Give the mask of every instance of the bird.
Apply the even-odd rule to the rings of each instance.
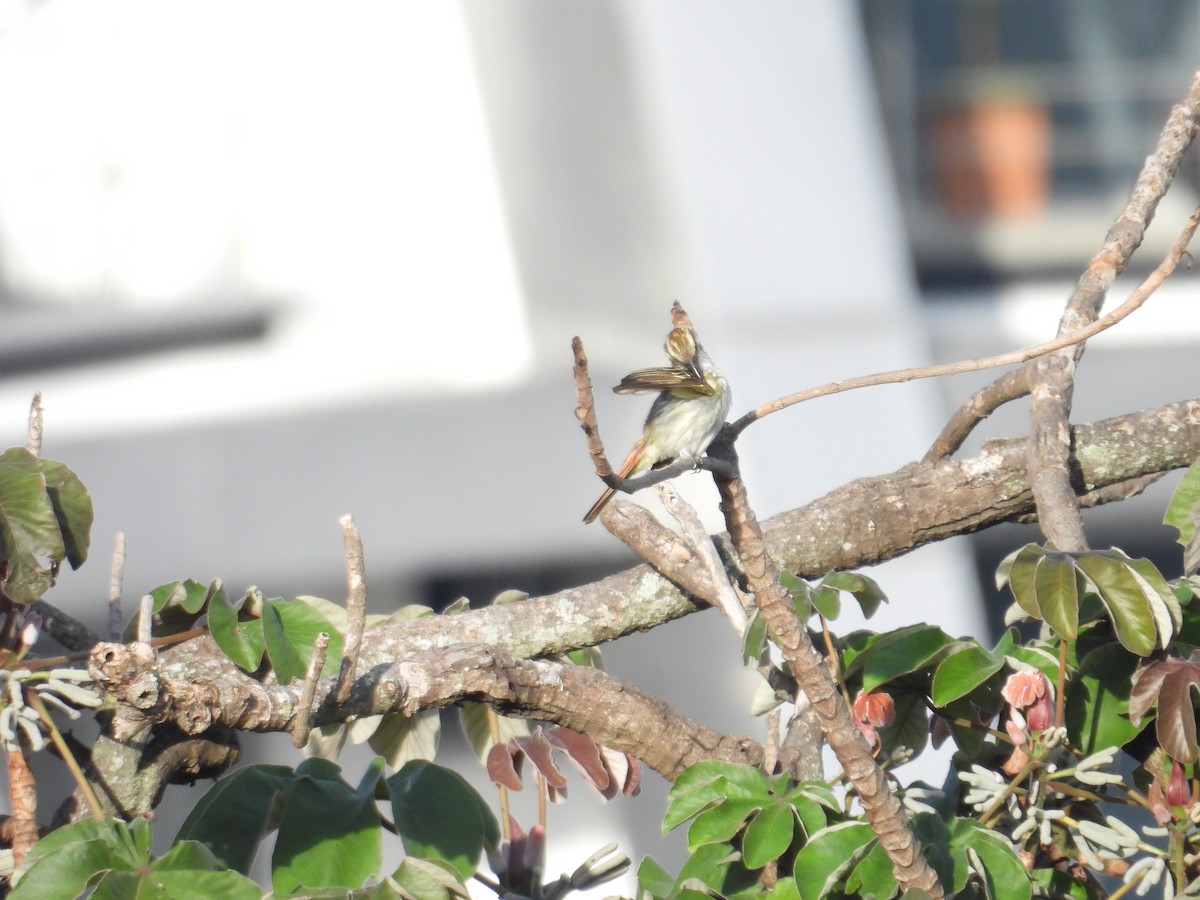
[[[619,394],[635,394],[659,390],[646,419],[642,434],[626,458],[618,473],[621,478],[628,478],[677,459],[699,460],[724,424],[732,403],[730,384],[703,348],[690,327],[677,327],[668,334],[664,347],[671,362],[670,366],[641,369],[626,375],[613,390]],[[616,491],[609,486],[584,516],[584,523],[593,522]]]

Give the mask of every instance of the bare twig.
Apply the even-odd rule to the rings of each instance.
[[[42,631],[53,638],[69,650],[80,652],[87,652],[101,640],[99,636],[85,625],[46,601],[39,599],[30,604],[30,610],[42,616]]]
[[[924,456],[922,462],[929,463],[951,455],[959,449],[977,425],[1006,403],[1028,395],[1030,388],[1030,368],[1026,366],[1008,371],[976,392],[956,410]]]
[[[30,454],[36,457],[40,457],[42,448],[44,423],[43,418],[43,409],[41,401],[41,392],[36,392],[31,403],[28,421],[27,441],[26,448]]]
[[[140,600],[137,627],[137,641],[148,646],[151,644],[152,636],[153,597],[149,594],[144,594]]]
[[[728,426],[734,438],[754,422],[769,414],[812,399],[866,387],[979,371],[1029,361],[1079,344],[1117,324],[1145,303],[1148,298],[1174,270],[1185,252],[1187,243],[1196,229],[1198,210],[1189,220],[1184,233],[1163,262],[1123,304],[1103,317],[1076,331],[1036,345],[994,356],[877,373],[829,383],[792,394],[761,405]],[[989,413],[1003,403],[1028,391],[1021,383],[1019,375],[1010,374],[1001,387],[995,389],[994,396],[986,396],[979,401],[980,407]]]
[[[58,751],[59,755],[76,781],[77,789],[83,794],[94,819],[104,818],[104,812],[98,798],[57,726],[51,717],[40,695],[35,691],[29,690],[25,695],[29,704],[38,714],[45,729]]]
[[[316,695],[321,672],[325,664],[330,637],[327,632],[320,632],[314,640],[313,651],[301,690],[296,709],[296,717],[291,729],[293,745],[300,749],[307,744],[311,730],[313,717],[318,703]]]
[[[353,685],[357,661],[361,648],[365,626],[367,590],[363,546],[359,533],[352,516],[346,515],[339,519],[343,534],[347,579],[347,596],[346,605],[348,626],[334,700],[338,704],[344,703]]]
[[[117,532],[112,558],[110,572],[110,581],[108,599],[108,636],[110,640],[120,640],[123,631],[122,626],[121,601],[126,553],[125,536],[123,532]]]

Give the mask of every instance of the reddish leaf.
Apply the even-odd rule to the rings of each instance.
[[[513,738],[540,773],[545,778],[550,798],[554,802],[559,802],[560,797],[566,797],[566,778],[555,765],[552,758],[552,747],[539,728],[530,737],[517,737]]]
[[[563,750],[599,794],[606,800],[615,796],[617,788],[612,782],[609,772],[601,758],[600,748],[591,738],[560,726],[555,726],[545,731],[546,739],[552,744]]]
[[[489,750],[486,761],[486,769],[489,779],[495,784],[501,785],[515,791],[521,791],[523,787],[519,772],[523,755],[519,749],[510,743],[493,745]]]

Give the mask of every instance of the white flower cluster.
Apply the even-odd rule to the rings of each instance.
[[[81,669],[62,668],[39,672],[23,668],[14,670],[0,670],[0,699],[7,702],[0,711],[0,738],[9,751],[19,750],[18,734],[24,732],[31,750],[36,752],[45,746],[45,739],[38,711],[25,703],[25,688],[33,690],[48,708],[62,712],[72,719],[81,715],[75,707],[97,707],[103,703],[102,698],[78,683],[92,681],[87,672]]]

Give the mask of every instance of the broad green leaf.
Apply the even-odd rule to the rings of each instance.
[[[378,872],[382,862],[382,828],[374,797],[376,784],[383,771],[382,760],[375,759],[358,788],[351,788],[338,775],[338,767],[324,760],[308,759],[296,769],[296,780],[281,818],[272,859],[272,887],[276,893],[293,892],[300,886],[357,888]]]
[[[153,614],[153,632],[156,637],[180,633],[194,627],[212,595],[223,592],[220,579],[214,580],[210,586],[191,579],[159,585],[149,592],[152,599],[151,610]],[[127,623],[122,638],[127,642],[136,639],[138,624],[137,616],[133,616]]]
[[[941,707],[968,694],[990,678],[1004,666],[1004,658],[992,653],[973,641],[963,641],[958,644],[959,649],[954,649],[940,662],[935,670],[931,690],[931,698],[934,706]]]
[[[93,508],[91,498],[82,482],[72,470],[60,462],[34,457],[22,448],[15,448],[18,452],[26,455],[32,462],[31,469],[41,473],[45,479],[46,489],[58,521],[66,558],[73,569],[78,569],[86,560],[90,544],[90,530],[93,523]],[[15,461],[14,451],[10,450],[0,457],[0,465],[5,460]]]
[[[647,854],[638,868],[637,873],[639,890],[648,891],[656,897],[668,897],[675,885],[675,879],[655,860]]]
[[[90,900],[179,900],[183,898],[220,898],[224,900],[261,900],[264,892],[256,883],[240,873],[229,871],[190,870],[184,871],[159,871],[153,868],[150,873],[111,873],[103,878]]]
[[[881,636],[847,662],[846,677],[862,671],[862,690],[869,691],[893,679],[925,668],[954,640],[939,628],[922,623],[893,631]]]
[[[1043,619],[1059,636],[1067,640],[1075,640],[1078,634],[1080,594],[1075,559],[1069,554],[1056,551],[1046,551],[1037,566],[1034,577],[1034,587]]]
[[[906,747],[918,754],[923,751],[929,739],[929,714],[924,694],[918,691],[903,690],[893,692],[895,719],[891,725],[881,729],[879,733],[884,753],[890,755],[901,747]]]
[[[747,826],[742,843],[744,864],[751,869],[759,869],[780,856],[791,846],[795,831],[795,815],[789,804],[776,802],[763,809]]]
[[[478,793],[457,773],[429,762],[417,760],[408,763],[396,774],[387,779],[396,829],[408,855],[441,860],[449,864],[465,880],[475,872],[483,849],[497,846],[500,834],[498,823]]]
[[[1186,550],[1197,545],[1196,511],[1200,504],[1200,458],[1187,469],[1171,497],[1163,522],[1175,528],[1179,533],[1177,540]],[[1194,571],[1194,566],[1187,566],[1185,572]]]
[[[820,585],[813,588],[809,595],[809,599],[813,608],[827,620],[835,620],[840,614],[841,604],[839,592],[831,587]]]
[[[700,845],[729,842],[739,832],[749,817],[763,808],[763,802],[754,800],[736,799],[720,802],[698,814],[688,829],[688,850],[694,852]]]
[[[781,878],[768,892],[765,896],[765,900],[800,900],[800,895],[794,878]]]
[[[368,740],[370,748],[383,757],[390,769],[398,769],[413,759],[433,760],[436,754],[440,735],[440,709],[427,709],[410,717],[400,713],[393,713],[383,716],[380,723]]]
[[[864,822],[851,821],[831,826],[810,837],[808,842],[797,855],[794,870],[798,890],[803,900],[822,900],[830,895],[838,881],[864,856],[875,836],[871,826]]]
[[[672,898],[687,896],[688,892],[679,888],[688,881],[694,879],[727,897],[756,884],[755,876],[741,863],[739,854],[727,845],[711,844],[706,845],[690,855],[681,868],[673,890],[668,896]]]
[[[265,649],[265,641],[261,618],[238,619],[245,606],[248,594],[231,604],[223,589],[214,593],[208,607],[208,624],[211,635],[224,654],[245,671],[254,672],[260,667]]]
[[[410,897],[416,900],[447,900],[455,897],[468,898],[469,894],[466,887],[451,868],[441,865],[435,861],[408,857],[400,865],[390,878]]]
[[[807,621],[812,613],[812,604],[811,599],[812,589],[808,582],[800,578],[790,571],[782,570],[779,576],[780,583],[787,589],[792,600],[797,616],[802,623]]]
[[[891,861],[882,845],[876,841],[846,879],[847,892],[864,900],[888,900],[898,892],[898,884],[894,875]]]
[[[176,841],[198,841],[208,847],[222,864],[243,874],[248,873],[260,843],[276,827],[287,795],[295,784],[295,775],[291,767],[274,765],[253,765],[221,778],[203,795],[193,808],[177,834]]]
[[[1140,660],[1116,643],[1107,643],[1085,656],[1066,696],[1064,715],[1071,745],[1087,755],[1107,747],[1122,746],[1135,737],[1141,729],[1140,724],[1130,722],[1127,716],[1132,676]]]
[[[329,677],[339,671],[343,645],[343,638],[328,621],[311,606],[299,600],[289,601],[273,598],[265,601],[262,622],[266,651],[272,667],[281,684],[286,684],[295,679],[303,679],[312,656],[315,639],[320,632],[328,633],[331,637],[322,674]]]
[[[822,580],[822,584],[850,593],[857,601],[864,617],[868,619],[872,617],[882,603],[887,601],[887,596],[874,580],[859,573],[843,571],[829,573]]]
[[[1160,637],[1160,643],[1165,647],[1171,636],[1179,631],[1182,626],[1182,610],[1178,599],[1171,588],[1157,568],[1150,560],[1143,558],[1132,559],[1117,551],[1111,551],[1117,554],[1143,583],[1142,588],[1151,600],[1151,608],[1155,615]],[[1160,599],[1165,610],[1160,608],[1154,603],[1150,591]]]
[[[9,895],[9,900],[73,900],[87,894],[87,886],[96,874],[121,863],[113,858],[113,847],[106,841],[98,837],[91,840],[70,842],[69,852],[41,856],[27,869],[17,885]]]
[[[664,834],[709,806],[730,799],[752,800],[763,804],[769,801],[766,782],[761,772],[753,767],[715,760],[706,760],[688,767],[677,777],[668,794],[668,804],[663,824]]]
[[[1150,606],[1151,602],[1162,602],[1156,597],[1148,597],[1141,584],[1122,561],[1096,554],[1084,554],[1078,560],[1078,566],[1095,588],[1111,617],[1118,639],[1131,653],[1145,657],[1154,651],[1158,634],[1158,628]]]
[[[1036,586],[1036,573],[1040,562],[1046,551],[1036,544],[1028,544],[1006,557],[998,567],[996,581],[997,588],[1001,589],[1008,584],[1018,605],[1029,615],[1035,618],[1042,618],[1042,613],[1038,601]]]
[[[42,474],[11,460],[15,451],[28,455],[22,448],[15,448],[0,456],[0,561],[7,561],[9,569],[4,591],[14,602],[25,604],[40,598],[51,585],[54,564],[65,558],[65,547],[62,532]]]
[[[977,874],[987,880],[988,895],[996,900],[1031,900],[1032,886],[1028,873],[1009,843],[1004,837],[988,830],[973,820],[960,818],[951,823],[951,844],[958,848],[970,848],[976,853],[983,864],[984,871]]]

